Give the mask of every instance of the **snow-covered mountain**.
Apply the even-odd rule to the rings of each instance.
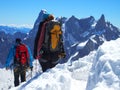
[[[0,31],[4,31],[7,35],[8,33],[13,35],[14,34],[17,32],[25,33],[29,33],[29,32],[31,29],[31,27],[22,26],[18,27],[19,26],[14,26],[10,25],[12,26],[8,25],[10,26],[6,25],[0,25]]]
[[[67,63],[61,64],[59,64],[55,67],[46,71],[46,72],[41,74],[39,64],[35,64],[38,63],[36,59],[34,62],[34,65],[33,74],[32,78],[27,79],[27,81],[22,83],[22,84],[15,88],[14,86],[13,88],[13,72],[7,71],[4,69],[0,69],[0,73],[7,73],[4,75],[0,75],[2,83],[0,83],[0,86],[2,90],[7,90],[7,88],[12,88],[9,90],[102,90],[100,89],[107,90],[120,90],[120,52],[120,47],[119,49],[120,43],[120,37],[119,39],[110,41],[106,41],[99,47],[97,51],[93,51],[88,55],[82,58],[80,58],[76,61],[72,61],[70,65],[70,58]],[[78,52],[77,51],[75,55],[72,56],[76,56]],[[4,76],[7,74],[9,77]],[[6,79],[3,79],[4,78]],[[4,82],[6,83],[3,83]]]
[[[72,55],[76,53],[76,51],[79,51],[78,55],[76,56],[78,57],[74,57],[74,60],[79,58],[80,57],[84,57],[84,56],[89,54],[92,51],[98,49],[98,47],[104,43],[104,41],[108,41],[118,39],[116,38],[120,37],[120,31],[117,27],[113,26],[110,22],[106,22],[105,20],[105,16],[103,14],[98,21],[95,20],[93,16],[87,17],[89,18],[80,19],[80,20],[78,19],[74,16],[73,16],[66,21],[65,26],[65,35],[64,33],[65,40],[64,38],[65,42],[65,46],[68,47],[66,51],[68,52],[68,58]],[[84,43],[85,44],[83,48],[82,46],[80,49],[79,45],[80,43]]]
[[[96,19],[92,16],[91,16],[87,18],[79,19],[74,16],[73,16],[69,18],[62,17],[60,20],[63,24],[63,30],[64,36],[63,34],[65,44],[65,48],[67,55],[66,59],[62,62],[66,62],[70,57],[76,53],[76,51],[80,51],[79,52],[76,57],[72,57],[72,60],[75,60],[79,58],[80,57],[84,57],[84,56],[89,54],[91,51],[96,50],[97,50],[98,47],[104,43],[104,41],[108,41],[118,39],[116,38],[120,37],[120,30],[109,22],[106,22],[105,20],[105,16],[103,15],[102,14],[99,20],[94,20]],[[36,37],[37,30],[40,22],[41,22],[43,14],[47,13],[47,11],[45,10],[41,10],[41,11],[35,22],[33,27],[29,33],[28,34],[17,32],[12,35],[4,33],[2,30],[0,33],[0,42],[3,44],[0,44],[0,48],[3,48],[3,49],[0,49],[0,59],[2,64],[4,64],[6,59],[7,54],[9,49],[13,43],[16,37],[18,37],[22,38],[23,42],[30,46],[31,50],[33,50],[35,35]],[[81,47],[80,44],[81,44],[84,43],[84,46]],[[2,52],[4,48],[7,49],[3,51],[5,52]],[[57,20],[60,18],[56,18]]]
[[[120,37],[119,39],[110,41],[111,42],[105,42],[103,45],[99,47],[94,58],[94,59],[91,70],[89,74],[89,76],[86,90],[102,90],[100,89],[107,90],[120,90],[120,47],[119,49],[120,45]]]
[[[103,16],[102,14],[99,20],[94,20],[96,19],[92,16],[91,16],[87,18],[79,19],[74,16],[67,18],[63,17],[59,20],[61,21],[63,25],[62,25],[64,41],[66,53],[67,53],[67,57],[63,60],[61,60],[62,64],[59,64],[54,68],[40,75],[36,73],[36,69],[34,69],[33,78],[27,81],[27,83],[23,83],[22,85],[18,87],[18,90],[25,89],[34,90],[38,89],[39,90],[83,90],[91,90],[96,89],[94,90],[99,90],[99,86],[101,89],[102,87],[103,83],[105,87],[109,89],[110,87],[116,90],[119,90],[120,84],[119,80],[119,71],[114,71],[114,68],[117,68],[112,65],[113,64],[111,60],[115,59],[114,63],[118,63],[118,64],[114,64],[119,68],[119,60],[113,57],[116,56],[119,58],[119,49],[115,48],[119,48],[116,44],[120,45],[119,40],[120,42],[119,36],[120,38],[120,30],[109,22],[106,22],[104,14]],[[25,43],[30,46],[31,50],[33,50],[34,41],[37,31],[40,22],[41,22],[43,14],[48,13],[44,10],[41,10],[41,11],[38,17],[35,22],[34,26],[29,33],[25,33],[17,32],[12,35],[8,33],[6,35],[5,31],[0,31],[0,61],[1,65],[0,67],[5,64],[5,61],[10,48],[14,42],[14,40],[18,37],[20,37],[23,41]],[[8,78],[2,77],[3,75],[1,76],[0,77],[0,81],[2,81],[6,83],[7,84],[0,84],[1,89],[5,89],[2,87],[10,88],[14,85],[6,82],[14,82],[12,78]],[[0,68],[0,73],[2,72],[8,73],[11,77],[10,71],[8,72],[3,68]],[[108,76],[113,76],[118,77],[118,78],[113,78],[109,80],[109,77],[105,76],[109,74],[113,74]],[[107,42],[110,41],[113,40],[114,44],[117,47],[112,46],[111,42]],[[108,57],[102,57],[105,54],[109,54]],[[109,47],[110,49],[105,49],[105,45]],[[105,66],[106,65],[106,61],[108,66],[106,66],[107,68],[102,67]],[[115,53],[112,49],[112,48],[117,51]],[[113,54],[112,58],[111,56],[109,58],[110,54]],[[56,18],[57,20],[60,18]],[[5,78],[5,82],[3,78]],[[109,83],[109,82],[109,81],[113,83]],[[116,86],[113,84],[117,84]],[[111,49],[110,53],[109,52]],[[114,53],[111,52],[113,51]],[[105,90],[104,87],[103,88]]]

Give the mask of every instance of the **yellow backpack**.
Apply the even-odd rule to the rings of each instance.
[[[60,22],[56,21],[49,21],[46,26],[46,28],[44,40],[44,44],[43,44],[45,49],[51,52],[57,52],[55,51],[60,52],[63,47],[63,43],[62,34],[61,26]]]

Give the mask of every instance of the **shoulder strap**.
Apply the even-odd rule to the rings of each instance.
[[[44,41],[45,29],[46,31],[45,27],[47,23],[48,22],[45,22],[42,27],[41,30],[40,36],[38,41],[37,50],[37,57],[39,54],[39,52],[42,47],[43,39]]]

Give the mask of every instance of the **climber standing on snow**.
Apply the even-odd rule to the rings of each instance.
[[[42,67],[43,72],[44,72],[48,69],[54,67],[57,63],[58,65],[59,59],[60,59],[65,57],[65,53],[63,45],[63,40],[62,36],[61,23],[57,21],[54,20],[54,16],[50,14],[44,14],[43,16],[43,20],[44,21],[40,22],[37,34],[35,39],[34,46],[34,58],[39,60],[40,63]]]
[[[26,45],[22,43],[20,38],[17,38],[15,43],[16,44],[12,46],[9,52],[6,62],[6,70],[8,70],[13,63],[14,69],[14,85],[17,86],[19,85],[19,82],[21,81],[22,82],[26,81],[26,71],[28,67],[30,67],[32,71],[33,65],[32,64],[33,58],[30,48]],[[21,79],[20,81],[19,80],[19,76]]]

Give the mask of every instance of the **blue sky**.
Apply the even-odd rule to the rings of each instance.
[[[41,9],[45,9],[49,12],[47,13],[51,13],[57,17],[57,16],[61,16],[70,17],[73,15],[77,17],[78,18],[85,18],[90,16],[94,16],[97,21],[100,18],[101,14],[104,14],[106,18],[106,21],[109,21],[114,25],[120,28],[120,0],[0,0],[0,24],[15,24],[20,25],[25,24],[29,24],[33,25],[39,14],[41,10]]]

